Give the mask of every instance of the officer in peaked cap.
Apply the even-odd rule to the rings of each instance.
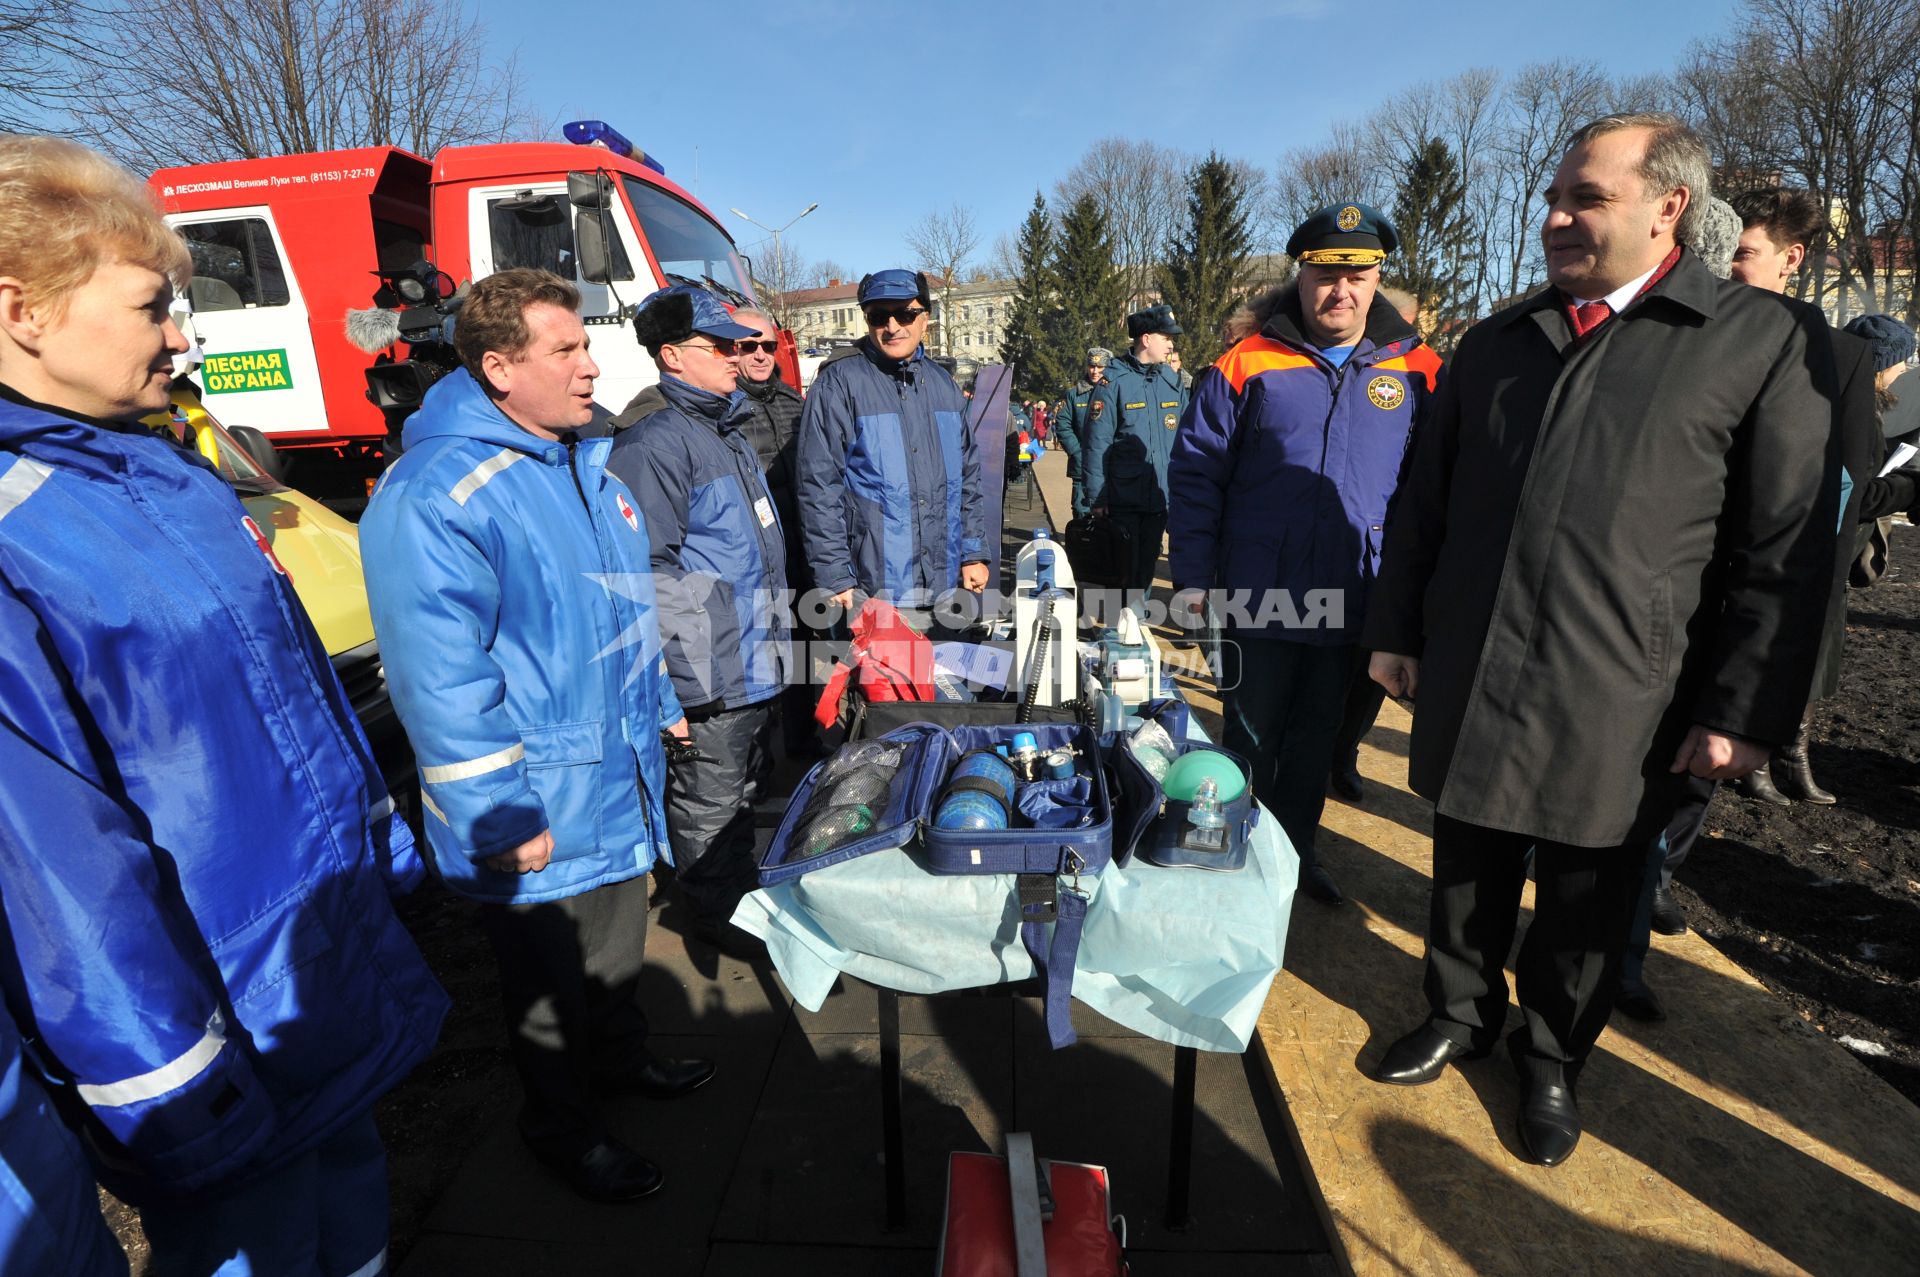
[[[1298,890],[1314,900],[1337,905],[1343,896],[1316,851],[1316,835],[1350,684],[1367,656],[1356,645],[1378,563],[1382,530],[1408,444],[1428,417],[1433,384],[1418,361],[1423,339],[1377,291],[1380,264],[1399,241],[1380,212],[1354,200],[1317,211],[1294,231],[1286,250],[1300,264],[1298,281],[1250,303],[1261,325],[1200,375],[1171,459],[1170,578],[1176,587],[1175,622],[1196,629],[1210,594],[1223,626],[1220,663],[1225,745],[1250,761],[1255,795],[1276,817],[1301,859]]]
[[[1124,584],[1126,603],[1141,604],[1153,581],[1167,519],[1167,471],[1174,438],[1189,398],[1178,376],[1165,362],[1181,329],[1170,306],[1156,304],[1126,317],[1132,349],[1109,366],[1105,383],[1096,388],[1088,406],[1090,419],[1082,461],[1087,504],[1129,528],[1134,550],[1132,567]]]
[[[1309,217],[1298,226],[1286,245],[1286,254],[1302,265],[1328,266],[1377,267],[1398,247],[1398,237],[1388,219],[1378,210],[1367,204],[1355,201],[1323,208]]]
[[[1068,456],[1068,476],[1072,483],[1073,516],[1078,517],[1087,513],[1086,497],[1082,459],[1090,422],[1091,403],[1096,389],[1105,379],[1107,368],[1115,356],[1105,348],[1096,346],[1087,349],[1084,376],[1063,392],[1060,414],[1054,430]]]

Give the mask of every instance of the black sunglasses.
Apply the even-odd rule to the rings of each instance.
[[[703,348],[711,350],[719,357],[734,357],[736,344],[732,339],[709,337],[709,344],[690,340],[668,343],[683,348]]]
[[[778,345],[778,340],[740,340],[735,343],[736,348],[740,354],[751,354],[757,351],[771,355],[777,353]]]
[[[902,327],[909,327],[920,317],[928,313],[926,308],[910,306],[888,307],[875,306],[865,309],[864,314],[870,327],[884,327],[890,320]]]

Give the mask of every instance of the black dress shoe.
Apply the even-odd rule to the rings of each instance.
[[[1574,1093],[1562,1067],[1526,1056],[1515,1039],[1509,1039],[1509,1047],[1521,1084],[1518,1126],[1521,1144],[1529,1160],[1549,1168],[1564,1162],[1576,1148],[1581,1134],[1581,1126]]]
[[[1329,787],[1338,798],[1351,803],[1361,803],[1364,797],[1364,786],[1363,779],[1355,766],[1334,771],[1329,778]]]
[[[1688,929],[1686,915],[1667,887],[1657,885],[1653,895],[1650,925],[1652,930],[1662,935],[1673,936],[1685,934]]]
[[[637,1200],[658,1191],[664,1181],[664,1174],[656,1164],[611,1137],[592,1147],[575,1160],[557,1159],[535,1150],[537,1156],[563,1179],[580,1196],[596,1202],[615,1203]]]
[[[1388,1084],[1410,1086],[1428,1083],[1436,1079],[1449,1061],[1460,1058],[1473,1059],[1485,1058],[1489,1050],[1463,1046],[1442,1034],[1429,1021],[1391,1045],[1374,1072],[1375,1079]]]
[[[1300,869],[1298,884],[1300,891],[1313,899],[1329,905],[1338,905],[1344,903],[1344,896],[1330,873],[1317,861],[1303,862]]]
[[[674,1059],[652,1055],[642,1067],[627,1074],[618,1089],[657,1099],[677,1098],[697,1090],[712,1079],[717,1069],[713,1060],[701,1058]]]
[[[1662,1004],[1656,993],[1648,985],[1640,984],[1624,985],[1616,995],[1615,1006],[1628,1016],[1640,1021],[1652,1023],[1662,1022],[1667,1018]]]

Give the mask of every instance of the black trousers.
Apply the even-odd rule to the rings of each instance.
[[[648,919],[646,875],[556,901],[529,905],[482,904],[479,919],[497,957],[511,1053],[526,1094],[519,1125],[529,1143],[548,1156],[573,1160],[607,1135],[593,1103],[594,1081],[623,1074],[645,1063],[648,1024],[637,997]]]
[[[1356,645],[1353,649],[1354,660],[1346,694],[1342,720],[1334,743],[1331,770],[1357,769],[1358,748],[1365,735],[1372,729],[1386,694],[1383,686],[1369,677],[1368,671],[1372,652]]]
[[[1634,986],[1642,982],[1643,963],[1650,947],[1652,906],[1655,889],[1669,887],[1675,870],[1685,861],[1703,826],[1708,808],[1720,782],[1688,775],[1684,792],[1662,832],[1647,849],[1644,875],[1640,883],[1629,938],[1622,960],[1621,983]]]
[[[1611,1013],[1621,959],[1646,858],[1644,844],[1605,848],[1581,848],[1468,824],[1436,813],[1433,843],[1433,884],[1424,988],[1435,1028],[1460,1045],[1489,1048],[1505,1024],[1508,991],[1503,967],[1516,930],[1529,849],[1533,851],[1535,914],[1516,960],[1517,992],[1526,1023],[1516,1034],[1529,1057],[1578,1070]]]
[[[1325,803],[1325,790],[1336,734],[1340,726],[1353,656],[1352,644],[1318,645],[1230,632],[1222,636],[1220,654],[1225,747],[1247,758],[1252,770],[1254,795],[1275,815],[1304,863],[1316,861],[1315,835]]]
[[[689,733],[701,757],[689,762],[670,762],[665,806],[677,880],[689,906],[698,917],[713,922],[727,922],[740,900],[756,886],[754,806],[762,796],[772,771],[771,742],[776,698],[725,712],[689,724]]]
[[[1109,514],[1115,523],[1127,528],[1131,535],[1132,559],[1129,572],[1123,587],[1130,604],[1139,604],[1150,591],[1156,576],[1167,516],[1165,511],[1112,510]],[[1141,597],[1137,600],[1132,597],[1136,591]]]

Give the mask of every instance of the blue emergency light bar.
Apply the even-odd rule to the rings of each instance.
[[[666,171],[663,165],[636,147],[623,135],[603,121],[595,120],[570,121],[563,125],[563,133],[569,141],[581,145],[599,145],[619,156],[634,159],[665,177]]]

